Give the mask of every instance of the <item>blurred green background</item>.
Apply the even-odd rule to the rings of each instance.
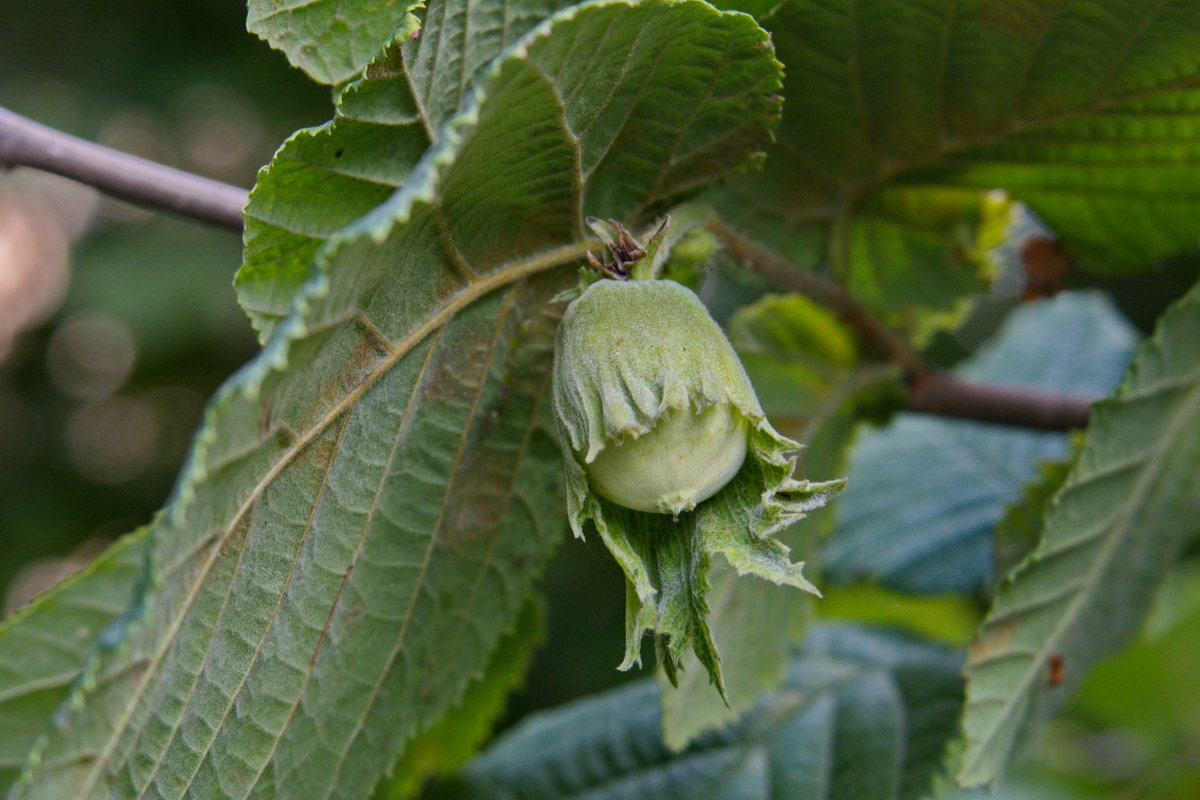
[[[0,173],[0,593],[6,613],[77,567],[113,538],[142,524],[164,503],[207,398],[256,348],[250,325],[236,305],[230,281],[241,259],[238,235],[101,197],[89,189],[30,170]],[[244,29],[245,6],[238,0],[79,0],[53,11],[35,0],[8,0],[0,5],[0,105],[88,139],[245,187],[291,131],[323,122],[331,112],[330,91],[312,83]],[[1169,800],[1200,797],[1200,571],[1182,570],[1144,642],[1097,671],[1071,710],[1056,722],[1019,780],[1021,797]],[[615,671],[623,641],[623,583],[620,573],[599,543],[569,542],[565,540],[544,583],[548,598],[548,637],[503,723],[634,677]],[[962,645],[984,602],[905,598],[870,589],[833,594],[824,612],[909,625]],[[1196,274],[1195,258],[1179,268],[1141,277],[1137,292],[1118,282],[1108,287],[1138,327],[1148,330],[1156,313]],[[951,362],[967,351],[943,340],[938,361]]]

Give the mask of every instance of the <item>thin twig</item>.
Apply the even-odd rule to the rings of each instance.
[[[1045,430],[1067,430],[1085,427],[1091,414],[1090,402],[1082,397],[968,382],[928,366],[901,336],[864,307],[841,285],[796,265],[748,240],[722,223],[714,222],[709,226],[732,257],[782,289],[801,293],[832,310],[879,356],[900,366],[909,389],[905,408],[915,412]]]
[[[1091,404],[1087,399],[1077,396],[969,382],[943,372],[928,373],[911,388],[906,400],[906,409],[915,412],[1045,430],[1070,430],[1086,427],[1091,413]]]
[[[880,356],[899,365],[903,371],[906,382],[914,383],[931,370],[904,339],[864,307],[840,284],[797,266],[786,259],[750,241],[720,221],[714,221],[708,225],[731,256],[778,287],[803,294],[832,310],[850,327],[855,330],[867,345]]]
[[[880,357],[900,365],[910,390],[906,406],[911,411],[1041,429],[1064,430],[1086,426],[1091,405],[1082,398],[964,382],[950,375],[931,370],[903,338],[866,309],[841,285],[803,269],[753,243],[719,222],[709,224],[730,254],[777,286],[806,295],[836,312]],[[242,211],[248,199],[247,191],[73,137],[0,108],[0,167],[26,166],[57,173],[131,202],[164,209],[235,230],[243,227]]]
[[[139,204],[168,210],[213,224],[236,230],[242,230],[242,214],[248,195],[245,190],[176,169],[77,138],[35,122],[0,107],[0,168],[23,166],[49,171],[94,187],[111,195]]]

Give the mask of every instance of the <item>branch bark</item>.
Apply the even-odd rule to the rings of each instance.
[[[1091,402],[1082,397],[968,382],[942,371],[928,374],[911,387],[906,400],[906,409],[914,412],[1028,428],[1060,431],[1085,428],[1091,415]]]
[[[1091,405],[1082,398],[964,382],[953,375],[932,371],[902,337],[865,308],[843,286],[803,269],[748,240],[716,221],[709,226],[733,257],[781,288],[805,294],[834,311],[882,358],[900,365],[910,390],[905,407],[916,412],[1047,430],[1067,430],[1086,426]],[[167,210],[234,230],[242,230],[247,191],[73,137],[0,108],[0,168],[23,166],[54,172],[134,203]]]
[[[244,190],[80,139],[40,124],[0,107],[0,167],[26,166],[52,172],[94,187],[106,193],[138,204],[167,210],[234,230],[242,230],[242,212],[249,194]]]
[[[750,268],[780,288],[803,294],[832,310],[849,326],[856,331],[866,344],[880,356],[899,365],[903,371],[906,382],[912,384],[929,372],[929,368],[903,338],[864,307],[841,285],[807,270],[802,269],[774,253],[753,243],[719,221],[714,221],[708,226],[731,256],[740,263]]]
[[[947,373],[936,371],[926,364],[901,336],[863,306],[841,285],[796,265],[772,252],[755,244],[720,222],[708,225],[732,257],[782,289],[803,294],[834,311],[879,356],[900,365],[909,390],[905,407],[913,412],[1044,430],[1068,430],[1086,427],[1092,406],[1088,400],[1075,396],[967,382]]]

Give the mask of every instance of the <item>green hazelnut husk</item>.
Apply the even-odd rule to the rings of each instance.
[[[587,472],[602,470],[618,484],[622,468],[638,474],[626,476],[631,483],[675,485],[650,508],[638,498],[625,499],[602,491],[610,500],[629,508],[675,514],[689,510],[721,488],[740,467],[746,450],[747,420],[764,418],[744,370],[727,339],[694,294],[678,284],[664,280],[601,280],[588,287],[568,308],[559,329],[554,376],[554,409],[578,464]],[[711,487],[713,462],[725,478]],[[662,459],[655,464],[647,455]]]
[[[654,632],[661,666],[672,680],[685,648],[692,647],[723,695],[720,659],[706,624],[709,558],[719,554],[738,570],[817,593],[774,535],[825,503],[845,482],[812,483],[793,477],[800,445],[776,432],[766,418],[739,359],[724,334],[694,293],[671,280],[600,280],[589,285],[566,309],[557,337],[552,396],[567,477],[569,522],[580,538],[589,520],[627,577],[627,641],[622,670],[639,663],[642,635]]]

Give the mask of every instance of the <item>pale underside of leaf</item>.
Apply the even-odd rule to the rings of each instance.
[[[1050,501],[1038,546],[999,588],[992,610],[972,648],[968,664],[968,705],[964,721],[967,745],[959,780],[973,785],[998,779],[1020,744],[1028,740],[1041,718],[1059,704],[1094,663],[1123,644],[1136,630],[1163,576],[1200,521],[1200,348],[1200,287],[1166,311],[1153,338],[1142,345],[1123,386],[1112,399],[1099,405],[1064,488]]]
[[[78,574],[39,596],[0,625],[0,746],[0,794],[6,792],[19,773],[27,755],[83,667],[89,652],[117,617],[128,608],[145,566],[146,535],[144,530],[131,534],[112,546]]]
[[[509,692],[522,683],[532,657],[544,634],[544,610],[539,598],[531,598],[515,621],[514,626],[498,643],[481,673],[472,682],[455,705],[431,727],[421,731],[407,747],[394,772],[384,780],[372,795],[372,800],[396,800],[413,796],[430,775],[446,777],[460,770],[479,749],[490,734],[497,717],[502,713]]]
[[[901,413],[885,429],[863,433],[851,462],[850,486],[840,505],[838,533],[825,546],[826,577],[834,582],[875,581],[898,591],[921,594],[982,592],[993,583],[992,528],[1035,471],[1039,462],[1064,456],[1066,435]],[[1113,391],[1132,357],[1138,336],[1107,298],[1096,292],[1071,292],[1024,306],[1010,315],[992,339],[957,369],[963,379],[1097,398]]]
[[[662,742],[656,698],[659,689],[648,680],[525,720],[473,763],[450,796],[478,800],[595,800],[688,798],[692,800],[828,800],[836,798],[878,798],[882,800],[917,800],[939,766],[943,746],[952,733],[961,701],[960,657],[938,647],[877,631],[848,627],[823,626],[813,629],[802,647],[793,654],[783,685],[738,724],[705,735],[681,753],[670,753]]]

